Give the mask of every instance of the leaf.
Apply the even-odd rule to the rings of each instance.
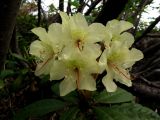
[[[0,80],[0,89],[2,89],[5,85],[3,80]]]
[[[71,5],[77,8],[80,6],[79,2],[76,0],[75,0],[69,4],[71,4]]]
[[[65,103],[61,101],[54,99],[43,99],[45,100],[41,100],[33,103],[25,107],[19,112],[15,115],[13,120],[25,120],[30,117],[37,116],[42,116],[48,113],[56,111],[61,109],[65,107]]]
[[[14,53],[11,54],[11,55],[16,58],[23,61],[27,62],[27,60],[23,57],[21,55]]]
[[[109,108],[105,107],[96,107],[95,106],[94,111],[96,115],[98,120],[160,120],[160,116],[156,113],[150,109],[142,106],[138,104],[130,103],[127,103],[123,104],[118,106],[118,105],[113,106]]]
[[[134,96],[130,93],[120,88],[118,88],[117,91],[110,93],[105,90],[101,92],[101,93],[94,97],[95,101],[99,103],[105,103],[109,104],[114,103],[120,103],[132,101],[134,100]]]
[[[12,70],[7,69],[2,71],[1,70],[0,77],[2,79],[3,79],[9,76],[11,76],[16,73]]]
[[[73,108],[70,108],[61,115],[60,120],[77,120],[76,115],[77,117],[77,115],[80,110],[76,107],[71,107]]]

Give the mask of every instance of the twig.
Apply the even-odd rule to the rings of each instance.
[[[160,88],[160,84],[159,86],[157,83],[154,83],[148,80],[142,76],[138,77],[149,85],[155,87]]]
[[[59,9],[60,11],[64,11],[64,0],[59,0]]]
[[[68,16],[70,12],[71,14],[71,0],[68,0],[67,11]]]
[[[160,100],[160,89],[155,87],[149,86],[145,83],[133,82],[133,88],[132,86],[133,90],[137,93],[135,94],[139,93],[137,94],[141,94],[141,98],[143,94],[143,98],[144,96],[150,98],[155,98]]]
[[[85,14],[86,16],[90,14],[91,12],[96,6],[100,1],[103,1],[101,0],[95,0],[90,6],[86,13]]]
[[[39,3],[37,3],[38,9],[38,19],[37,26],[40,26],[41,18],[41,0],[36,1]]]
[[[147,29],[143,32],[141,36],[136,39],[134,44],[137,45],[135,44],[147,35],[147,33],[151,32],[151,31],[156,25],[160,20],[160,16],[158,16],[155,20],[155,21],[150,24]]]

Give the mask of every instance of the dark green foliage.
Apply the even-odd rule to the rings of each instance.
[[[94,110],[98,120],[160,120],[160,116],[156,113],[149,109],[138,104],[131,103],[127,103],[125,104],[112,106],[107,108],[108,107],[95,107]]]
[[[133,95],[129,93],[122,89],[118,88],[119,89],[115,92],[111,93],[109,93],[105,90],[100,93],[96,96],[94,97],[95,101],[95,102],[100,103],[105,103],[109,104],[118,103],[129,102],[134,101],[134,99]]]
[[[42,116],[50,112],[54,112],[61,109],[65,107],[65,103],[61,101],[54,99],[43,99],[45,100],[41,100],[33,103],[25,107],[21,110],[14,116],[14,120],[26,120],[31,117]]]

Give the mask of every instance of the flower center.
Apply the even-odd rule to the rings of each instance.
[[[75,44],[77,48],[78,46],[78,48],[81,52],[83,49],[83,43],[79,38],[78,40],[76,40]]]

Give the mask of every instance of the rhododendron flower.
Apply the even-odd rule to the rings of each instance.
[[[125,31],[129,29],[133,26],[130,22],[114,20],[108,22],[106,26],[99,23],[95,23],[88,25],[84,16],[80,13],[74,14],[73,16],[69,16],[63,12],[59,12],[62,19],[62,24],[55,23],[50,25],[47,32],[44,28],[39,27],[32,30],[32,32],[39,36],[39,40],[32,42],[30,48],[30,53],[38,58],[37,69],[36,67],[35,74],[38,76],[42,74],[50,74],[50,80],[62,80],[59,87],[60,89],[60,95],[63,96],[67,94],[76,89],[81,90],[85,90],[92,91],[96,90],[96,79],[95,75],[100,74],[105,70],[107,71],[107,75],[103,77],[102,82],[108,91],[111,92],[115,91],[117,87],[113,80],[114,79],[119,82],[128,86],[132,86],[129,70],[133,65],[137,61],[143,58],[142,52],[134,48],[131,49],[131,45],[132,45],[134,41],[134,37],[129,33]],[[98,43],[102,43],[105,49],[101,50],[102,46]]]
[[[106,63],[106,68],[107,74],[102,80],[103,83],[107,90],[107,91],[112,92],[116,90],[117,88],[117,87],[113,80],[114,79],[119,82],[128,86],[131,86],[132,84],[131,79],[132,79],[129,72],[129,68],[131,68],[135,62],[143,58],[143,56],[142,52],[134,48],[130,49],[131,45],[133,44],[134,40],[133,36],[129,33],[126,32],[122,33],[123,31],[128,29],[133,26],[131,25],[133,24],[124,21],[112,20],[114,21],[110,21],[106,26],[107,26],[107,31],[110,30],[111,32],[112,37],[109,36],[108,39],[104,39],[107,40],[104,42],[105,46],[107,46],[102,55],[100,59],[100,63]]]
[[[62,27],[63,31],[67,34],[65,40],[66,38],[66,46],[69,47],[74,47],[74,46],[80,50],[81,51],[83,50],[84,46],[86,46],[92,50],[95,51],[93,50],[97,51],[97,48],[98,50],[100,46],[95,45],[94,43],[101,41],[105,38],[104,37],[105,26],[99,23],[94,23],[90,25],[89,26],[84,16],[80,13],[78,13],[72,16],[68,16],[66,13],[62,12],[60,12],[60,13],[62,20]]]
[[[55,65],[51,70],[53,74],[51,75],[51,79],[59,79],[65,76],[63,81],[60,84],[60,95],[63,96],[76,89],[81,90],[87,90],[92,91],[96,90],[96,83],[95,78],[91,75],[94,73],[98,73],[99,71],[99,67],[95,57],[98,55],[93,54],[91,50],[86,47],[85,47],[83,51],[80,52],[80,51],[73,47],[68,50],[67,48],[64,48],[64,52],[61,57],[61,60],[57,61],[59,63]]]
[[[65,37],[64,43],[65,45],[59,61],[55,62],[56,63],[51,70],[52,72],[50,79],[52,80],[57,79],[59,79],[65,76],[63,81],[60,84],[60,95],[63,96],[76,89],[81,90],[87,90],[92,91],[96,90],[96,84],[95,80],[92,75],[92,74],[101,72],[97,62],[96,60],[100,55],[101,54],[100,45],[96,44],[96,42],[103,40],[105,27],[103,25],[96,23],[89,26],[88,25],[84,17],[79,13],[73,16],[69,16],[65,13],[61,12],[60,14],[62,18],[62,30]],[[94,30],[98,29],[99,31],[97,32]]]
[[[58,55],[61,51],[63,46],[62,41],[59,37],[56,36],[61,36],[61,25],[57,23],[56,23],[49,25],[49,29],[48,32],[43,28],[40,27],[32,29],[32,32],[38,36],[40,40],[37,40],[31,43],[30,48],[30,49],[29,53],[37,57],[39,62],[37,65],[35,72],[36,75],[38,76],[42,74],[50,74],[50,70],[52,65],[55,60],[56,57],[56,60]]]

